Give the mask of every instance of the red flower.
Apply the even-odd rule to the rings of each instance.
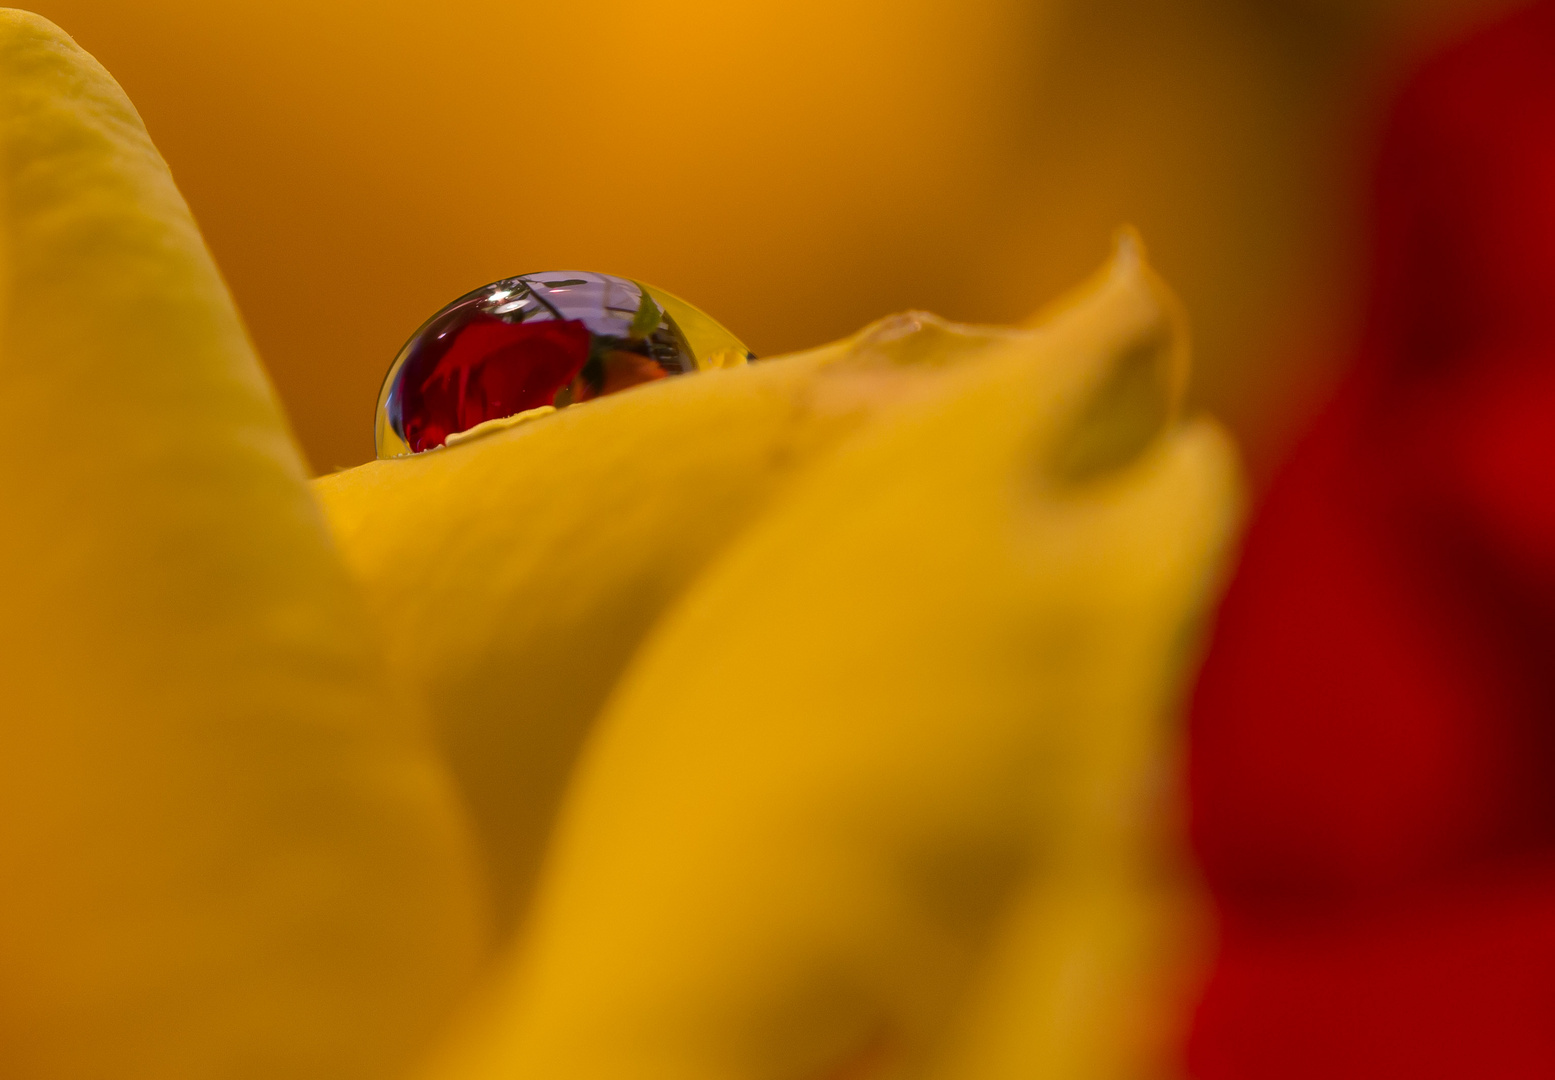
[[[417,452],[442,445],[449,435],[469,429],[485,421],[552,404],[558,391],[574,382],[589,359],[592,337],[585,323],[573,319],[510,323],[490,314],[460,311],[444,333],[433,339],[431,346],[408,362],[411,367],[405,372],[403,411],[405,440]]]
[[[1424,68],[1400,98],[1387,133],[1379,175],[1378,254],[1372,328],[1349,378],[1277,477],[1252,525],[1197,688],[1190,736],[1194,840],[1221,913],[1222,949],[1195,1023],[1188,1056],[1197,1079],[1555,1076],[1555,3],[1545,1],[1462,42]]]

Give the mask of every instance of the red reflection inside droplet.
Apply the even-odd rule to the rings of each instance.
[[[405,441],[415,453],[442,445],[449,435],[467,430],[481,423],[554,403],[558,391],[572,384],[589,359],[592,336],[586,325],[580,320],[553,320],[510,323],[490,314],[473,312],[421,344],[399,374],[400,411]]]

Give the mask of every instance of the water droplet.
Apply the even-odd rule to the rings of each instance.
[[[552,406],[561,408],[669,376],[744,363],[753,356],[733,335],[698,309],[662,290],[627,279],[596,273],[552,271],[504,279],[467,294],[440,310],[411,337],[389,368],[379,396],[375,435],[378,458],[397,457],[443,446],[449,437],[489,422]]]

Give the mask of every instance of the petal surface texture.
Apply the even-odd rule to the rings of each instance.
[[[1132,1075],[1143,1059],[1149,982],[1163,955],[1157,917],[1170,875],[1163,841],[1172,813],[1160,795],[1176,701],[1238,508],[1235,456],[1217,428],[1175,416],[1185,348],[1171,302],[1126,238],[1110,268],[1030,331],[1015,332],[863,421],[836,449],[791,479],[653,626],[593,729],[564,804],[530,918],[486,1007],[433,1073],[443,1080],[542,1076],[667,1078],[934,1075],[975,1077]]]
[[[931,392],[949,370],[998,346],[1016,331],[950,324],[926,314],[889,317],[841,343],[794,356],[659,383],[586,403],[449,449],[369,464],[315,481],[315,488],[383,631],[405,697],[424,699],[477,817],[490,855],[502,914],[513,920],[524,905],[577,749],[619,675],[661,614],[729,543],[765,511],[778,491],[884,409]]]
[[[11,449],[0,472],[0,555],[8,580],[0,653],[0,1072],[10,1078],[388,1077],[403,1072],[464,988],[481,951],[481,910],[463,825],[414,715],[390,702],[362,607],[309,494],[297,452],[221,280],[178,192],[133,109],[109,75],[59,31],[34,15],[0,11],[0,238],[4,262],[0,378]]]

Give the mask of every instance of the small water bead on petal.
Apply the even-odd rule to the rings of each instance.
[[[427,321],[401,349],[386,375],[379,397],[375,433],[378,458],[396,457],[444,446],[451,437],[497,420],[551,407],[559,408],[674,375],[742,364],[754,357],[741,342],[707,315],[671,294],[639,282],[604,274],[561,271],[520,275],[487,285],[454,301]]]

